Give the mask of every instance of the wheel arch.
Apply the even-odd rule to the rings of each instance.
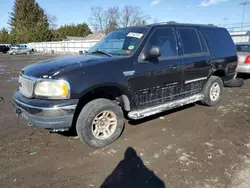
[[[107,83],[103,84],[95,85],[93,86],[81,93],[81,96],[79,102],[81,103],[85,101],[85,103],[97,98],[105,98],[118,101],[122,108],[127,111],[130,111],[131,107],[130,108],[132,97],[132,96],[127,90],[125,87],[118,84],[112,83]]]
[[[220,78],[221,78],[221,79],[223,82],[224,83],[226,75],[226,70],[224,69],[217,69],[213,70],[210,76],[211,77],[212,76],[216,76]]]
[[[89,102],[95,99],[100,98],[104,98],[117,101],[117,102],[125,112],[126,110],[127,112],[131,110],[131,106],[132,96],[131,94],[127,92],[126,88],[125,88],[122,86],[117,84],[107,83],[109,84],[104,84],[96,85],[91,87],[87,90],[82,93],[76,108],[73,121],[71,126],[75,126],[79,114],[84,106]]]

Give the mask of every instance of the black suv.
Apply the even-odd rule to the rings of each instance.
[[[8,46],[4,45],[0,45],[0,54],[2,52],[3,53],[7,53],[8,52],[10,48]]]
[[[89,145],[96,148],[105,146],[115,141],[122,133],[124,126],[124,116],[136,120],[197,101],[210,106],[216,105],[221,100],[223,86],[243,86],[243,80],[235,78],[235,71],[237,64],[237,58],[235,46],[227,30],[219,27],[202,25],[180,24],[166,24],[162,23],[139,27],[132,27],[119,29],[110,33],[83,55],[64,57],[45,61],[27,66],[21,71],[19,79],[19,87],[14,94],[16,112],[22,115],[33,125],[39,126],[56,132],[69,130],[71,128],[75,128],[80,139]]]

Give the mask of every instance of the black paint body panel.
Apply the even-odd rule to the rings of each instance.
[[[76,56],[69,56],[55,59],[33,64],[23,69],[21,74],[40,78],[59,79],[63,79],[68,81],[70,85],[72,99],[80,99],[87,93],[95,88],[110,86],[118,88],[122,93],[128,97],[130,104],[131,110],[139,109],[195,94],[201,92],[208,78],[218,70],[223,71],[225,75],[224,80],[227,81],[233,78],[235,72],[237,57],[235,48],[232,40],[228,32],[224,28],[198,25],[174,24],[155,24],[155,25],[144,26],[149,30],[143,39],[135,53],[128,57],[122,56],[116,56],[110,57],[103,55],[90,55],[88,54]],[[178,57],[170,59],[161,59],[144,62],[140,62],[139,57],[142,52],[145,45],[152,32],[156,29],[163,27],[172,27],[176,36],[178,51]],[[178,27],[193,28],[200,32],[203,36],[209,49],[209,53],[203,53],[189,56],[183,55],[182,43],[178,31]],[[205,79],[194,82],[186,83],[187,81],[199,79],[200,77]],[[126,72],[134,72],[130,75],[126,75]]]

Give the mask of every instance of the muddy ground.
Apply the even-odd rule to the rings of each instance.
[[[16,56],[0,55],[0,187],[6,188],[11,187],[57,187],[74,188],[79,187],[83,188],[92,187],[132,187],[201,188],[221,188],[225,187],[240,188],[250,188],[250,127],[249,123],[250,99],[250,79],[245,78],[245,87],[225,89],[221,103],[216,107],[211,108],[195,104],[166,113],[138,122],[127,122],[123,135],[114,144],[102,149],[95,150],[80,142],[78,138],[71,134],[63,134],[51,133],[46,130],[27,126],[27,122],[16,117],[10,103],[13,92],[17,86],[17,77],[21,68],[38,60],[51,58],[51,56],[32,55],[28,56]]]

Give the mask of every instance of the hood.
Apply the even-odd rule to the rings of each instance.
[[[22,74],[38,78],[53,78],[58,75],[87,65],[90,64],[111,61],[112,57],[101,56],[89,55],[77,55],[75,56],[66,56],[58,58],[48,60],[32,64],[24,68],[21,72]]]

